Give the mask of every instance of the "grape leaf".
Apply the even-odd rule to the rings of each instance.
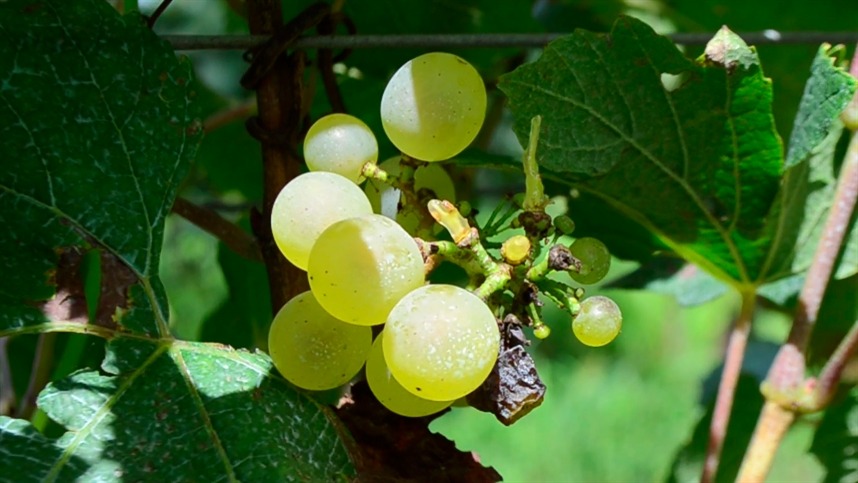
[[[722,29],[707,46],[707,55],[695,62],[687,59],[668,39],[656,35],[647,25],[628,17],[620,18],[608,36],[580,31],[549,44],[540,59],[502,77],[500,87],[509,97],[520,141],[526,139],[529,119],[536,114],[544,117],[537,153],[540,164],[582,191],[594,193],[632,220],[644,226],[673,251],[703,267],[718,278],[738,284],[746,284],[758,277],[766,241],[761,239],[762,223],[778,188],[781,146],[771,115],[771,87],[760,68],[755,52],[728,30]],[[662,74],[679,76],[680,86],[670,91],[662,82]]]
[[[854,94],[856,85],[855,79],[837,65],[842,63],[843,49],[823,45],[819,50],[811,68],[811,75],[806,85],[790,140],[785,161],[787,167],[781,189],[769,219],[768,231],[771,237],[771,248],[766,264],[767,280],[777,280],[806,270],[811,262],[833,199],[836,184],[835,151],[843,129],[838,117]],[[858,271],[858,257],[848,256],[842,259],[836,274],[836,278],[844,278]],[[852,243],[858,243],[858,230],[852,227]],[[849,254],[850,250],[844,249],[844,254]]]
[[[858,445],[858,398],[858,389],[853,388],[845,397],[835,401],[826,411],[824,416],[815,433],[810,452],[817,457],[826,470],[825,482],[832,482],[855,481],[858,476],[858,455],[855,450]]]
[[[699,305],[719,298],[729,290],[727,286],[696,266],[689,264],[685,264],[682,260],[654,257],[632,272],[607,284],[605,288],[644,289],[673,296],[681,307],[689,307]]]
[[[99,334],[110,341],[100,370],[82,370],[51,384],[38,397],[39,408],[68,431],[56,441],[40,433],[28,421],[0,418],[0,476],[16,481],[67,480],[165,480],[326,481],[348,478],[354,472],[338,432],[334,416],[277,376],[267,356],[238,351],[219,345],[174,341],[166,325],[167,302],[157,271],[166,214],[196,152],[201,133],[190,66],[145,27],[136,13],[122,18],[103,0],[68,2],[15,0],[0,3],[0,154],[7,163],[0,174],[0,264],[6,275],[0,283],[0,336],[43,331],[67,331]],[[97,304],[89,304],[80,271],[83,254],[98,249],[101,286]]]
[[[823,47],[818,54],[803,111],[790,145],[793,179],[781,186],[781,144],[771,116],[771,84],[763,75],[755,51],[724,27],[707,46],[705,55],[693,62],[685,58],[670,42],[633,18],[620,18],[609,35],[578,31],[549,45],[540,59],[501,78],[500,88],[509,96],[519,139],[524,142],[532,115],[544,116],[537,154],[547,177],[571,184],[582,193],[583,204],[569,203],[582,234],[605,238],[610,248],[618,230],[609,226],[633,222],[648,230],[647,236],[628,230],[623,242],[636,245],[635,258],[642,261],[665,248],[700,266],[719,279],[737,286],[756,286],[805,270],[807,257],[792,257],[796,244],[812,246],[819,232],[813,230],[825,213],[799,212],[803,200],[831,188],[831,176],[820,185],[821,170],[814,171],[815,179],[800,174],[814,156],[831,167],[833,151],[825,151],[829,138],[836,142],[840,129],[835,118],[855,90],[854,81],[834,64],[839,51]],[[852,264],[847,249],[842,265]],[[781,210],[785,198],[793,205]],[[674,76],[672,85],[664,75]],[[585,201],[597,197],[601,203]],[[825,108],[812,111],[820,103]]]
[[[0,475],[11,481],[75,480],[90,481],[323,481],[344,480],[354,473],[347,455],[326,411],[306,396],[294,391],[273,369],[270,359],[265,355],[227,349],[217,345],[181,342],[159,342],[119,338],[112,341],[101,370],[83,370],[48,386],[39,396],[38,405],[54,420],[65,426],[69,431],[55,441],[40,434],[28,422],[0,417]]]
[[[61,254],[78,246],[95,245],[114,255],[133,271],[146,289],[136,301],[157,305],[158,321],[164,318],[164,296],[156,277],[164,220],[194,154],[202,132],[194,104],[191,63],[177,58],[169,46],[149,31],[135,14],[122,18],[105,2],[97,0],[82,2],[14,0],[0,3],[0,155],[5,163],[0,175],[0,237],[0,265],[5,275],[0,283],[0,334],[41,326],[52,319],[37,302],[50,299],[56,289],[56,273]],[[127,329],[152,334],[157,333],[156,318]]]

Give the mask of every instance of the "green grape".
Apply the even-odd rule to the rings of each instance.
[[[565,215],[561,215],[554,218],[553,223],[555,227],[560,233],[565,235],[569,235],[574,232],[575,227],[575,223],[569,216]]]
[[[358,186],[340,175],[324,172],[310,172],[298,176],[288,183],[277,196],[272,209],[271,222],[272,233],[276,244],[285,257],[297,267],[306,270],[310,251],[319,235],[332,224],[341,220],[372,213],[372,208],[367,198]]]
[[[533,333],[535,337],[539,339],[545,339],[550,336],[551,330],[547,325],[543,324],[534,327]]]
[[[358,373],[367,358],[372,342],[372,328],[345,323],[328,314],[318,303],[310,291],[295,296],[278,311],[269,330],[269,352],[276,368],[288,380],[299,387],[310,390],[323,390],[335,388],[347,382]]]
[[[336,173],[358,183],[362,181],[361,170],[365,163],[376,163],[378,155],[378,146],[375,136],[365,123],[353,116],[337,113],[325,116],[316,121],[309,129],[304,142],[304,154],[307,165],[310,171],[322,171]]]
[[[375,212],[396,220],[408,233],[416,233],[422,219],[431,219],[428,214],[422,216],[417,210],[426,211],[426,206],[400,206],[403,197],[398,189],[374,179],[370,179],[364,186],[364,190]],[[435,194],[433,198],[445,199],[455,203],[455,186],[447,171],[439,164],[431,164],[418,167],[414,173],[414,190],[419,193],[423,190],[428,190]],[[400,161],[402,159],[398,156],[385,160],[378,166],[394,177],[399,175],[401,171]],[[433,229],[440,231],[441,227],[433,223]]]
[[[451,285],[426,285],[415,290],[404,297],[392,310],[385,326],[383,343],[385,359],[392,374],[405,389],[423,398],[438,401],[451,401],[466,395],[478,387],[490,373],[496,361],[499,349],[500,335],[495,317],[483,301],[467,290]]]
[[[389,312],[403,296],[424,283],[424,266],[422,256],[413,238],[392,220],[380,215],[371,214],[337,222],[324,231],[318,238],[310,253],[308,269],[310,287],[322,307],[334,316],[346,322],[361,325],[375,325],[384,323]]]
[[[422,55],[404,64],[391,78],[384,91],[381,103],[381,115],[383,127],[389,139],[401,151],[411,157],[425,161],[435,161],[449,159],[462,151],[474,140],[484,122],[486,107],[486,90],[480,75],[468,62],[452,54],[435,52]]]
[[[370,351],[366,364],[366,379],[371,390],[378,400],[391,411],[400,415],[410,417],[420,417],[436,413],[451,405],[454,401],[434,401],[421,398],[411,393],[401,386],[391,374],[384,359],[382,343],[384,331],[376,339]]]
[[[580,272],[569,271],[571,277],[578,282],[584,284],[592,284],[597,282],[604,278],[610,267],[611,258],[607,247],[600,241],[594,238],[585,237],[577,239],[570,247],[570,251],[573,256],[582,262],[582,266]]]
[[[583,344],[593,347],[603,346],[611,342],[619,333],[622,327],[622,315],[618,306],[610,298],[602,296],[594,296],[583,300],[580,305],[580,310],[573,320],[572,327],[574,334]]]
[[[530,241],[525,235],[515,235],[504,241],[501,247],[501,253],[505,261],[512,265],[517,265],[526,260],[530,253],[531,245]]]

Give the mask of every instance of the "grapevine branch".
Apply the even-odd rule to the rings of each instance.
[[[853,324],[850,330],[827,362],[819,376],[817,382],[815,399],[818,406],[825,406],[830,402],[834,395],[844,369],[847,363],[854,353],[858,345],[858,319]]]
[[[163,0],[154,11],[153,13],[146,18],[147,25],[150,29],[153,28],[158,19],[172,2],[174,0]]]
[[[308,36],[297,38],[289,47],[296,49],[434,48],[492,48],[507,47],[540,48],[568,33],[486,33],[484,34],[417,34],[395,35],[360,35],[342,36],[326,35]],[[821,32],[817,31],[797,32],[780,32],[772,29],[759,32],[738,33],[749,44],[759,45],[768,44],[775,45],[818,44],[824,42],[835,44],[858,42],[858,32]],[[258,47],[270,38],[266,35],[165,35],[161,37],[167,41],[177,50],[243,50]],[[688,45],[704,45],[712,39],[712,33],[675,33],[666,35],[677,44]]]
[[[754,292],[743,293],[741,311],[730,333],[726,351],[725,358],[709,432],[709,439],[701,479],[702,483],[714,481],[719,464],[729,422],[736,389],[742,366],[755,305],[756,297]]]
[[[262,145],[264,180],[264,197],[262,214],[252,219],[253,228],[259,243],[268,274],[272,308],[274,313],[291,298],[307,289],[307,279],[300,269],[289,263],[281,254],[274,241],[269,221],[275,199],[284,185],[300,173],[300,161],[295,153],[303,114],[302,81],[306,58],[301,51],[288,56],[284,54],[285,47],[272,58],[264,54],[273,50],[263,48],[257,51],[258,55],[248,72],[257,92],[258,118],[252,118],[249,127],[256,126],[255,132]],[[306,17],[299,16],[288,25],[282,25],[282,9],[280,0],[254,0],[248,2],[248,20],[251,34],[268,36],[276,33],[280,36],[292,37],[295,30],[305,30],[313,25],[304,26]]]
[[[263,259],[260,248],[255,239],[236,225],[223,218],[216,212],[210,209],[196,205],[182,198],[177,198],[174,203],[172,211],[210,233],[223,242],[233,251],[244,258],[254,261],[262,261]]]
[[[256,111],[256,103],[255,99],[249,99],[248,101],[232,106],[216,112],[207,117],[203,123],[203,129],[206,134],[210,133],[224,126],[241,119],[245,119]]]
[[[787,340],[776,356],[763,387],[766,402],[739,472],[738,481],[756,482],[764,480],[782,438],[794,420],[798,412],[819,410],[827,401],[836,384],[834,378],[839,378],[841,364],[838,360],[854,350],[855,336],[852,330],[827,365],[825,388],[826,394],[822,395],[805,376],[806,361],[804,355],[830,278],[848,228],[858,195],[858,133],[853,133],[840,174],[833,202],[812,263],[807,273],[804,285],[798,297],[798,302],[791,330]],[[858,51],[852,61],[852,75],[858,74]]]

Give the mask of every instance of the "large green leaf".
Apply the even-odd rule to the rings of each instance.
[[[822,213],[812,212],[825,203],[806,207],[802,202],[830,191],[834,179],[829,171],[823,181],[821,169],[807,167],[814,162],[832,166],[834,144],[840,131],[836,117],[854,91],[854,81],[835,65],[836,51],[821,48],[807,91],[809,97],[791,144],[792,177],[781,183],[781,145],[772,120],[770,82],[763,76],[756,53],[728,30],[722,29],[708,45],[704,56],[696,61],[687,60],[670,42],[633,18],[621,18],[608,36],[580,31],[550,44],[540,59],[502,78],[500,86],[509,97],[519,139],[525,141],[531,116],[544,116],[537,154],[547,176],[575,186],[583,195],[570,201],[570,210],[586,234],[604,238],[609,245],[621,243],[638,247],[632,255],[642,261],[656,251],[668,249],[736,286],[755,286],[805,270],[807,257],[796,257],[797,246],[814,246]],[[619,242],[616,227],[631,222],[641,225],[646,231],[627,231]]]
[[[755,52],[728,30],[722,29],[707,47],[707,55],[696,63],[689,60],[668,40],[655,34],[648,26],[631,18],[620,18],[608,36],[579,31],[549,45],[539,60],[503,77],[501,87],[509,96],[519,138],[525,139],[530,117],[539,114],[545,118],[537,152],[540,164],[571,182],[582,180],[575,186],[602,198],[614,208],[655,234],[667,246],[720,278],[747,285],[758,276],[766,242],[760,239],[764,219],[778,186],[781,147],[771,116],[771,89],[758,64]],[[663,83],[663,74],[681,76],[680,86],[672,90]]]
[[[328,481],[347,478],[354,472],[330,413],[278,377],[266,355],[237,351],[221,345],[174,341],[166,326],[167,301],[157,271],[165,220],[200,140],[191,67],[145,27],[137,14],[121,17],[103,0],[12,1],[0,3],[0,154],[5,164],[0,176],[0,263],[5,275],[0,284],[0,337],[46,331],[94,332],[110,341],[100,370],[82,370],[52,384],[39,395],[38,404],[45,414],[68,430],[56,441],[42,434],[28,421],[0,418],[0,478],[14,481],[71,480],[123,481],[128,480]],[[87,250],[100,251],[100,291],[97,304],[89,304],[81,269]]]
[[[770,217],[768,230],[771,234],[771,249],[765,265],[766,280],[775,280],[805,271],[810,265],[834,195],[837,174],[835,170],[835,151],[843,129],[838,117],[854,94],[856,85],[855,79],[838,66],[842,61],[843,50],[824,46],[820,48],[812,66],[792,132],[786,155],[786,170],[781,188]],[[855,273],[858,263],[854,256],[842,260],[837,273],[839,279]],[[858,237],[858,231],[853,230],[853,238]]]
[[[158,343],[122,338],[113,341],[101,371],[83,370],[52,384],[39,395],[39,407],[69,431],[54,441],[42,435],[26,422],[0,416],[0,472],[7,481],[264,481],[344,481],[353,471],[338,435],[318,404],[298,393],[276,374],[268,356],[225,349],[221,346],[186,342]]]
[[[147,291],[138,301],[156,305],[157,318],[131,330],[155,333],[157,320],[163,321],[163,296],[155,278],[165,215],[169,212],[178,184],[186,173],[201,135],[200,124],[194,108],[191,63],[177,58],[168,45],[145,28],[138,16],[120,17],[106,2],[95,0],[80,2],[18,0],[0,3],[0,156],[5,164],[0,176],[0,247],[0,262],[4,275],[0,285],[0,332],[45,323],[48,319],[36,303],[53,296],[58,260],[72,246],[93,244],[113,254],[132,270]]]

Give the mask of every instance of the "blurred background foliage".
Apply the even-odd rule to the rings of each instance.
[[[461,449],[475,451],[483,463],[493,466],[509,481],[695,481],[699,475],[700,453],[686,448],[697,430],[698,447],[707,407],[713,400],[727,331],[738,309],[738,298],[729,293],[697,306],[684,306],[669,294],[608,288],[612,282],[636,269],[636,265],[616,260],[608,279],[588,292],[606,291],[623,308],[625,324],[622,335],[606,348],[585,348],[573,338],[566,315],[548,310],[546,317],[553,336],[530,347],[547,388],[544,405],[511,427],[503,427],[490,415],[458,407],[435,421],[431,427],[453,439]],[[570,32],[577,28],[605,32],[622,12],[643,19],[660,32],[714,32],[723,24],[735,31],[858,31],[858,3],[853,0],[754,2],[743,0],[346,0],[342,7],[361,33],[461,33]],[[208,234],[175,215],[168,220],[160,271],[170,299],[172,328],[179,338],[219,342],[245,348],[265,348],[270,312],[265,268],[234,254]],[[241,121],[254,110],[251,94],[238,85],[246,65],[238,51],[188,52],[197,70],[204,110],[209,116],[232,110],[244,114],[207,135],[181,195],[196,203],[207,206],[247,228],[247,212],[261,201],[261,164],[258,143],[247,134]],[[378,135],[382,160],[395,153],[382,134],[377,106],[386,80],[401,63],[422,52],[416,49],[356,49],[338,68],[338,83],[348,111],[364,120]],[[465,156],[518,156],[522,150],[511,131],[501,95],[494,87],[497,76],[538,55],[538,50],[510,48],[454,50],[481,69],[490,91],[489,127]],[[817,45],[762,45],[759,50],[765,72],[773,79],[777,126],[786,140]],[[239,0],[175,0],[155,26],[163,34],[247,34]],[[761,402],[756,386],[788,329],[788,318],[777,311],[759,310],[745,366],[746,375],[736,408],[747,416],[733,418],[749,433]],[[777,456],[772,481],[810,481],[820,479],[821,467],[807,452],[815,423],[813,418],[796,426]],[[450,168],[460,182],[461,199],[468,199],[485,215],[507,194],[519,191],[520,176],[490,171]],[[58,374],[71,371],[83,361],[98,360],[80,336],[57,336]],[[312,119],[331,111],[316,70],[308,69],[307,86],[312,92]],[[11,356],[32,359],[36,338],[18,338],[8,348]],[[119,8],[152,12],[158,0],[119,0]],[[289,18],[310,2],[284,1],[284,17]],[[735,466],[741,458],[728,441],[724,467]],[[561,212],[568,193],[559,187],[552,192]],[[690,57],[701,55],[702,45],[683,48]],[[21,393],[28,375],[20,374]]]

